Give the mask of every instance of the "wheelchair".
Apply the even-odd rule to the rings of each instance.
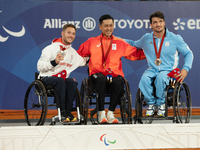
[[[65,119],[61,117],[61,113],[59,101],[59,98],[56,91],[54,90],[53,86],[49,85],[45,85],[45,83],[40,79],[38,79],[39,72],[38,74],[36,71],[35,76],[35,81],[32,82],[28,88],[25,95],[24,102],[24,112],[26,121],[29,126],[39,125],[43,125],[45,123],[47,115],[48,109],[48,107],[55,107],[56,105],[57,109],[58,115],[52,117],[52,120],[50,125],[55,125],[57,120],[60,121],[61,124],[81,124],[85,121],[83,121],[82,108],[81,97],[78,88],[77,89],[76,97],[75,100],[76,106],[74,107],[73,105],[72,110],[73,111],[77,111],[77,116],[78,122],[66,122],[64,123],[61,121]],[[48,98],[50,98],[50,97],[54,98],[54,102],[53,102],[50,104],[48,104]]]
[[[90,111],[90,120],[92,124],[99,124],[98,119],[98,95],[99,95],[97,91],[94,88],[92,84],[92,80],[90,75],[88,78],[86,78],[82,81],[80,93],[82,98],[82,103],[83,111],[84,123],[86,126],[88,119],[89,105],[95,105],[96,107]],[[119,102],[121,119],[121,123],[126,124],[131,124],[132,122],[132,98],[130,90],[129,84],[125,78],[123,78],[124,86],[124,88],[121,94],[120,100]],[[107,89],[106,92],[105,97],[111,97]],[[110,102],[105,101],[105,105],[110,104]],[[94,118],[94,116],[96,113],[96,118]],[[119,122],[120,124],[120,119]]]
[[[189,123],[191,118],[192,106],[192,104],[190,92],[187,84],[184,82],[181,83],[176,81],[175,79],[171,79],[170,83],[167,87],[166,85],[165,96],[165,113],[164,117],[161,117],[157,116],[157,111],[151,116],[149,117],[145,116],[146,110],[147,112],[148,107],[147,103],[144,101],[144,97],[140,89],[139,88],[136,95],[135,106],[135,110],[134,123],[146,124],[150,124],[154,121],[152,120],[172,120],[174,124],[175,123]],[[169,112],[171,107],[174,110],[172,111],[174,116],[168,116],[168,110]],[[155,88],[154,91],[153,95],[155,95]]]

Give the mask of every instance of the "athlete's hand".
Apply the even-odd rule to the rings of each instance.
[[[60,61],[64,60],[64,58],[62,54],[60,53],[58,53],[55,59],[56,64],[59,64]]]
[[[175,78],[179,77],[178,82],[181,82],[179,83],[183,82],[183,81],[187,75],[188,72],[184,69],[182,69],[179,75],[178,74]]]

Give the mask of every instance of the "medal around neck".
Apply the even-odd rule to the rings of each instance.
[[[155,61],[155,64],[159,66],[161,63],[161,61],[158,57]]]
[[[162,47],[166,33],[167,32],[165,32],[162,38],[161,43],[159,49],[159,53],[157,50],[156,44],[154,36],[154,35],[153,33],[153,38],[154,48],[157,59],[155,60],[155,64],[159,66],[161,63],[160,56]]]

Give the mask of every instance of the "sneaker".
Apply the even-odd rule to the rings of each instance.
[[[103,111],[98,111],[98,121],[100,124],[104,124],[108,122],[108,119],[107,121],[104,109]]]
[[[158,106],[158,116],[164,117],[165,115],[165,104]]]
[[[72,112],[68,112],[67,111],[66,115],[65,119],[66,118],[63,122],[77,122],[79,120],[70,113]]]
[[[155,105],[149,105],[149,106],[146,112],[146,116],[152,116],[154,113],[156,108]]]
[[[109,123],[117,124],[118,123],[118,119],[115,118],[114,115],[113,111],[108,110],[107,115],[108,124]]]

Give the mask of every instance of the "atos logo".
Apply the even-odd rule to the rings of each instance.
[[[112,141],[106,139],[106,134],[104,134],[100,137],[100,141],[104,142],[105,145],[108,146],[111,144],[115,144],[116,142],[116,140]]]
[[[179,29],[183,30],[187,29],[192,30],[196,29],[200,29],[200,19],[189,19],[185,21],[181,21],[181,18],[177,18],[176,22],[173,22],[174,27],[175,25],[174,30],[179,30]]]
[[[87,31],[93,31],[91,30],[95,29],[96,25],[96,23],[94,19],[90,17],[88,17],[84,19],[82,23],[83,28]]]

